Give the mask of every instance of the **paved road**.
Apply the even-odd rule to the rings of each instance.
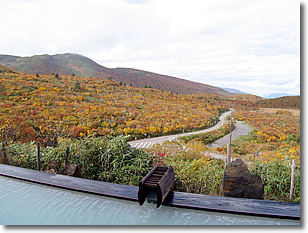
[[[244,136],[248,135],[250,131],[250,127],[244,124],[242,123],[244,122],[237,121],[235,124],[235,128],[231,133],[231,139],[232,141],[239,137],[240,136]],[[214,142],[214,143],[206,146],[216,148],[218,147],[221,147],[229,143],[230,139],[230,133],[222,138]],[[206,156],[210,156],[215,158],[217,159],[226,160],[227,155],[223,155],[210,152],[212,153],[205,153]]]
[[[247,125],[243,124],[243,122],[239,121],[238,120],[235,124],[235,128],[232,132],[231,135],[231,139],[232,141],[239,137],[240,136],[245,136],[249,134],[250,132],[250,127]],[[230,133],[222,138],[216,141],[212,144],[208,145],[208,147],[212,147],[214,148],[221,147],[229,143],[230,139]]]
[[[231,111],[224,113],[220,116],[218,123],[214,126],[210,128],[198,131],[173,135],[157,137],[152,138],[148,138],[140,140],[130,141],[128,142],[131,146],[139,149],[144,148],[151,148],[153,145],[158,143],[161,144],[165,141],[172,141],[177,139],[178,137],[191,135],[195,134],[206,133],[217,129],[222,126],[225,122],[225,118],[231,114]]]
[[[225,122],[225,118],[231,114],[231,111],[224,113],[220,116],[219,121],[216,125],[208,129],[192,132],[175,135],[165,136],[153,138],[149,138],[145,139],[132,141],[128,142],[131,146],[139,149],[144,148],[151,148],[153,145],[158,143],[161,144],[165,141],[172,141],[177,139],[178,137],[190,135],[204,133],[212,131],[217,129],[222,126]],[[231,135],[231,139],[232,141],[239,137],[239,136],[248,135],[250,131],[250,127],[239,121],[235,123],[235,128],[232,132]],[[230,133],[222,138],[214,142],[214,143],[206,146],[211,147],[215,147],[213,148],[221,147],[229,143],[230,137]],[[226,156],[224,155],[219,154],[210,152],[206,152],[204,156],[208,156],[213,157],[217,159],[226,160]]]
[[[175,140],[178,136],[179,135],[174,135],[170,136],[165,136],[153,138],[149,138],[140,140],[130,141],[128,142],[131,146],[139,149],[144,148],[150,148],[155,144],[161,144],[165,141],[171,141]]]
[[[145,139],[132,141],[128,142],[131,146],[139,149],[144,148],[151,148],[153,145],[158,143],[161,144],[165,141],[171,141],[175,140],[180,137],[195,134],[206,133],[217,129],[222,126],[225,122],[225,118],[231,114],[231,111],[222,114],[219,118],[219,120],[217,124],[211,128],[193,132],[173,135],[153,138],[149,138]],[[250,131],[250,129],[248,125],[243,124],[243,122],[239,121],[238,120],[235,124],[235,128],[232,132],[231,135],[231,139],[232,141],[239,137],[239,136],[248,135]],[[206,146],[211,147],[215,147],[213,148],[221,147],[229,143],[230,138],[230,134],[229,134],[209,145]],[[204,156],[208,156],[213,157],[217,159],[226,160],[227,155],[223,155],[215,153],[210,152],[206,152]]]

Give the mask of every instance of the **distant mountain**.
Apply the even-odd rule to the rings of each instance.
[[[286,93],[270,93],[272,94],[264,95],[265,98],[269,99],[273,99],[281,97],[290,96],[294,96]],[[239,90],[231,88],[224,87],[221,89],[223,89],[231,93],[244,94],[249,94],[244,92],[243,92]]]
[[[286,93],[272,93],[270,94],[265,96],[265,97],[270,99],[282,97],[287,96],[294,96]]]
[[[195,94],[208,93],[227,96],[233,95],[231,93],[223,89],[205,84],[199,83],[165,75],[158,74],[150,72],[128,68],[118,68],[112,69],[102,66],[90,59],[84,56],[76,54],[68,54],[46,55],[36,55],[29,57],[23,57],[7,55],[0,55],[0,64],[6,66],[19,72],[30,74],[46,74],[57,73],[60,75],[68,75],[72,74],[83,77],[100,77],[106,79],[110,77],[116,81],[119,82],[138,87],[150,87],[163,90],[170,92],[182,94]]]
[[[293,109],[300,109],[300,96],[283,96],[285,97],[281,97],[272,99],[268,99],[257,101],[257,105],[261,106],[259,107],[270,108],[274,108]]]
[[[18,73],[16,71],[8,68],[8,67],[1,65],[0,66],[0,73]]]
[[[128,77],[134,85],[137,85],[137,87],[153,87],[157,89],[164,90],[169,92],[185,94],[200,93],[206,93],[222,95],[230,95],[232,94],[220,88],[212,86],[205,84],[194,82],[174,77],[145,71],[129,68],[116,68],[112,70],[122,74]]]
[[[46,74],[57,73],[61,75],[69,75],[74,74],[78,76],[85,77],[98,76],[107,78],[111,76],[123,76],[107,68],[96,63],[92,60],[84,56],[75,54],[59,54],[55,55],[37,55],[30,57],[21,57],[6,55],[0,55],[0,64],[1,64],[17,71],[29,74]]]
[[[221,88],[229,92],[233,93],[246,94],[248,93],[246,93],[236,89],[230,88],[229,88],[223,87],[225,88]]]

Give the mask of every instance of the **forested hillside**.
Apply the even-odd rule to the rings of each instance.
[[[274,99],[271,99],[261,100],[257,102],[258,106],[268,108],[273,108],[292,109],[300,109],[300,96],[287,96],[278,98]]]
[[[19,72],[30,74],[43,74],[48,75],[54,73],[61,75],[69,75],[73,74],[77,76],[86,77],[90,77],[92,76],[104,78],[113,77],[116,79],[125,79],[126,77],[105,67],[98,64],[92,60],[88,58],[81,55],[73,54],[59,54],[50,56],[46,54],[44,55],[37,55],[30,57],[21,57],[5,55],[0,55],[0,64],[4,65]]]
[[[0,73],[19,73],[13,70],[8,68],[8,67],[1,65],[0,66]]]
[[[169,92],[185,94],[201,94],[205,93],[221,95],[225,96],[229,96],[232,94],[222,89],[201,83],[193,82],[186,80],[165,75],[162,75],[150,72],[135,69],[127,68],[115,68],[113,70],[124,75],[128,77],[130,81],[139,87],[152,87],[161,90],[165,90]]]
[[[208,127],[213,120],[218,117],[220,109],[226,107],[216,95],[178,95],[159,90],[148,88],[137,88],[121,85],[110,79],[92,78],[84,78],[76,76],[48,75],[38,74],[34,75],[10,73],[0,73],[0,141],[17,141],[24,142],[34,140],[50,140],[47,144],[59,137],[66,137],[77,138],[86,135],[131,135],[135,137],[140,137],[144,135],[158,135]]]
[[[174,93],[185,94],[196,94],[198,93],[205,94],[209,93],[227,96],[232,95],[231,93],[222,89],[205,84],[198,83],[169,76],[157,74],[150,72],[143,71],[127,68],[123,68],[111,69],[100,65],[85,56],[74,54],[59,54],[55,55],[37,55],[30,57],[22,57],[6,55],[0,55],[0,64],[26,74],[42,74],[49,75],[53,73],[61,75],[69,75],[73,74],[77,76],[86,77],[94,77],[106,79],[110,77],[117,82],[136,87],[141,87],[150,86],[154,88]]]
[[[133,87],[109,78],[105,79],[96,77],[87,78],[71,75],[22,74],[0,65],[0,141],[5,142],[16,166],[36,169],[36,142],[42,142],[42,167],[44,171],[57,172],[62,169],[66,148],[70,145],[70,163],[78,164],[81,168],[83,178],[95,179],[122,184],[137,185],[140,179],[157,163],[166,166],[173,166],[176,174],[175,191],[199,193],[210,195],[218,195],[224,169],[224,161],[210,158],[203,155],[209,150],[226,155],[227,151],[226,146],[211,149],[206,147],[207,144],[228,133],[229,123],[215,131],[192,138],[188,138],[184,148],[178,141],[166,142],[147,150],[132,149],[122,135],[140,138],[179,133],[185,131],[210,127],[214,124],[220,113],[230,108],[235,109],[233,119],[248,123],[252,129],[249,135],[239,138],[232,142],[232,158],[238,157],[244,160],[252,171],[262,177],[264,186],[265,198],[269,200],[288,201],[290,184],[290,164],[294,158],[297,165],[294,202],[300,202],[300,116],[293,115],[288,111],[279,110],[272,113],[254,110],[259,108],[258,103],[264,104],[258,96],[244,95],[229,97],[210,94],[177,94],[151,88],[141,88]]]

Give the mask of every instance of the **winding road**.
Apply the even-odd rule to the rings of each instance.
[[[131,146],[139,149],[144,148],[150,148],[155,144],[161,144],[165,141],[172,141],[182,136],[185,136],[210,132],[216,130],[220,127],[225,123],[225,118],[231,114],[231,111],[230,111],[223,113],[220,117],[218,123],[214,126],[210,128],[198,131],[192,132],[173,135],[157,137],[152,138],[148,138],[140,140],[130,141],[128,142]],[[249,134],[250,130],[249,126],[246,125],[241,122],[236,122],[235,125],[235,129],[232,131],[231,136],[231,140],[234,140],[240,136]],[[229,142],[230,137],[230,133],[224,137],[207,146],[210,147],[221,147],[225,145]],[[219,159],[225,159],[225,156],[223,155],[218,154],[214,153],[207,153],[208,156],[212,156]]]
[[[234,124],[235,128],[231,133],[231,141],[235,140],[236,139],[240,136],[244,136],[248,135],[250,131],[250,127],[247,125],[246,125],[242,123],[244,122],[238,121]],[[230,139],[230,134],[227,135],[211,144],[207,145],[209,147],[214,148],[221,147],[229,143]]]
[[[163,136],[159,137],[149,138],[139,140],[131,141],[128,142],[131,146],[139,149],[144,148],[150,148],[155,144],[161,144],[165,141],[171,141],[175,140],[180,137],[185,136],[196,134],[206,133],[217,129],[222,126],[225,122],[225,118],[231,114],[231,111],[230,111],[222,114],[219,118],[219,119],[218,123],[214,126],[210,128],[198,131],[185,133],[173,135]]]

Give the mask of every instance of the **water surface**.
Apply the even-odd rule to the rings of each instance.
[[[225,214],[163,206],[157,209],[156,204],[152,204],[145,202],[144,206],[139,206],[138,202],[129,201],[84,193],[43,185],[0,176],[0,225],[299,225],[300,221],[290,220],[286,220],[257,217],[253,217],[230,214]]]

